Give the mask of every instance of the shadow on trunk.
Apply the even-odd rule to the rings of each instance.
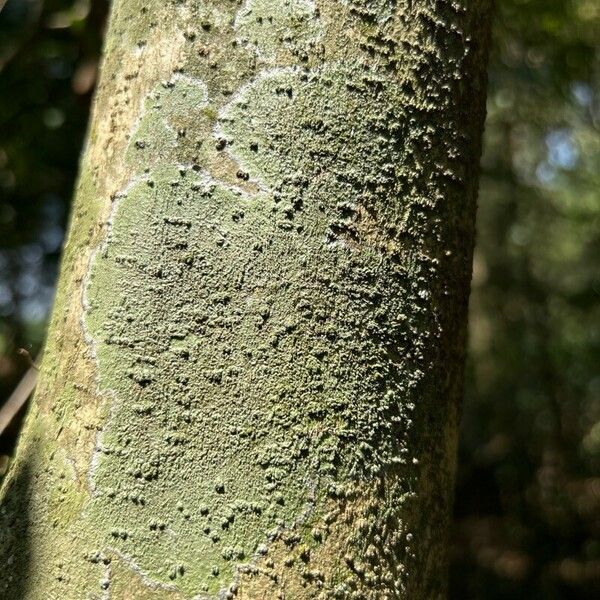
[[[31,489],[30,483],[31,477],[31,470],[27,461],[23,461],[17,466],[18,471],[9,474],[0,494],[0,597],[12,600],[25,600],[29,590],[31,555],[30,524],[30,514],[29,509]]]

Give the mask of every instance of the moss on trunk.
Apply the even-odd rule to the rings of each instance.
[[[270,598],[425,599],[443,595],[445,538],[452,487],[458,400],[461,384],[478,163],[483,115],[488,2],[367,1],[363,0],[121,1],[114,3],[103,65],[40,383],[15,464],[4,487],[0,556],[8,576],[0,587],[10,598]]]

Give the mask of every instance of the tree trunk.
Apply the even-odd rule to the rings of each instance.
[[[14,599],[349,599],[436,598],[444,596],[446,536],[452,492],[482,122],[489,0],[115,0],[108,32],[103,67],[80,177],[39,386],[14,464],[3,488],[0,521],[1,597]]]

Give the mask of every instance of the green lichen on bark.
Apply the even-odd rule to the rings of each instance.
[[[457,395],[460,383],[479,139],[482,117],[486,3],[454,3],[279,0],[235,2],[172,2],[161,8],[117,2],[109,35],[107,65],[126,74],[110,117],[117,122],[125,105],[130,140],[113,144],[120,154],[109,178],[99,173],[77,200],[79,206],[100,202],[107,220],[101,240],[90,248],[81,278],[69,284],[82,300],[76,324],[92,370],[84,395],[60,362],[45,375],[66,381],[65,393],[45,391],[39,396],[40,414],[30,419],[46,423],[51,459],[37,459],[39,523],[59,519],[54,531],[35,524],[42,557],[57,545],[64,555],[59,566],[38,569],[21,597],[42,597],[38,581],[55,596],[102,598],[323,598],[437,598],[444,586],[439,567],[451,485]],[[90,434],[63,435],[61,422],[76,414],[85,397],[92,397],[98,419]],[[131,112],[130,91],[145,54],[172,66],[168,78],[148,77],[132,96],[138,113]],[[53,461],[72,476],[76,492],[49,493],[57,476]],[[89,156],[99,158],[112,137],[92,131]],[[174,51],[162,47],[158,16],[167,15]],[[119,42],[138,60],[137,68],[116,65]],[[1,539],[4,557],[15,551],[15,537]],[[100,90],[98,105],[111,107],[110,93]],[[76,450],[80,439],[88,439],[86,450]]]
[[[257,53],[260,58],[271,61],[275,60],[287,51],[306,54],[315,43],[321,34],[321,28],[318,19],[315,4],[312,0],[247,0],[236,16],[235,27],[239,34],[241,43],[250,45]]]

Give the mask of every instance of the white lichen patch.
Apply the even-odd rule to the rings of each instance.
[[[310,0],[246,0],[235,19],[235,27],[241,42],[250,45],[260,58],[266,62],[274,62],[286,52],[291,51],[297,55],[305,56],[310,47],[318,40],[322,32],[322,28],[314,2]]]
[[[242,88],[218,114],[218,127],[210,127],[210,99],[202,82],[180,77],[161,84],[150,94],[125,156],[133,172],[140,172],[116,199],[105,242],[92,259],[86,291],[85,324],[98,360],[99,390],[113,397],[109,417],[99,439],[90,474],[93,497],[84,518],[99,524],[104,547],[117,553],[152,580],[173,586],[189,595],[224,593],[273,541],[322,518],[326,498],[339,479],[377,476],[386,465],[403,464],[402,451],[407,415],[396,369],[417,383],[417,371],[393,361],[385,365],[387,337],[406,324],[394,320],[403,311],[402,266],[382,263],[380,253],[367,238],[353,249],[323,245],[324,236],[351,236],[357,213],[351,207],[367,201],[364,184],[391,186],[394,177],[381,169],[384,159],[393,164],[395,151],[381,131],[385,124],[379,111],[372,114],[365,99],[369,86],[348,87],[357,75],[334,63],[309,72],[293,67],[266,70]],[[220,180],[201,165],[180,164],[180,146],[187,135],[178,125],[190,120],[213,136],[200,140],[199,156],[210,166],[212,154],[226,149],[245,180],[255,181],[259,191],[253,194]],[[373,297],[382,307],[371,327],[379,333],[336,345],[337,336],[350,336],[356,322],[372,319]],[[345,270],[351,287],[333,296],[327,292],[333,275]],[[391,82],[377,100],[392,112],[398,92]],[[366,273],[387,271],[379,283]],[[361,366],[379,360],[382,370]],[[384,416],[391,411],[398,416],[394,423]]]

